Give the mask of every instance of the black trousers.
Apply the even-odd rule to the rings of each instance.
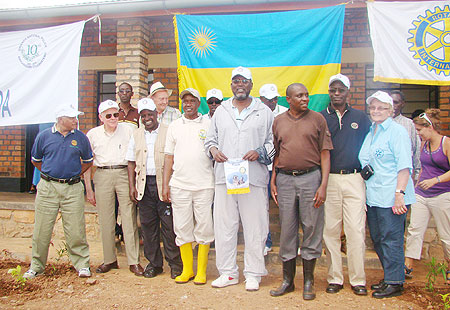
[[[156,267],[163,267],[163,259],[160,244],[160,238],[161,234],[164,247],[164,255],[171,268],[177,270],[182,270],[182,263],[179,248],[175,242],[176,236],[173,227],[173,222],[172,209],[171,205],[164,202],[159,199],[155,176],[147,176],[145,190],[143,198],[138,203],[139,212],[144,245],[144,255],[149,261],[151,266]]]

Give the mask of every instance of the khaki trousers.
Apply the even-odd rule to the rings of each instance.
[[[328,268],[328,274],[327,279],[328,283],[343,284],[344,280],[342,264],[342,259],[340,250],[341,246],[341,237],[342,225],[347,241],[347,261],[350,284],[354,286],[361,285],[366,285],[366,280],[364,268],[365,252],[365,223],[366,219],[365,204],[365,185],[363,180],[359,173],[347,174],[343,175],[330,173],[327,190],[327,195],[325,203],[325,225],[323,234],[323,238],[326,248],[326,252]]]
[[[450,192],[448,192],[437,196],[429,198],[425,198],[419,195],[416,195],[416,200],[417,202],[412,205],[410,221],[407,231],[406,247],[405,256],[413,259],[420,260],[424,237],[430,217],[433,216],[435,221],[438,234],[441,241],[444,253],[444,257],[448,260],[450,260]]]
[[[172,204],[174,231],[176,235],[176,241],[177,247],[187,243],[196,242],[200,244],[210,244],[214,239],[214,232],[211,206],[214,198],[214,188],[195,191],[186,190],[175,187],[170,187],[170,191]]]
[[[61,212],[62,221],[69,257],[76,270],[89,267],[89,247],[86,238],[84,206],[85,206],[84,191],[83,185],[81,182],[71,185],[58,183],[53,181],[48,181],[41,179],[37,187],[38,190],[35,202],[35,222],[32,243],[32,252],[31,269],[39,274],[44,271],[48,256],[48,251],[54,225],[59,211]]]
[[[116,222],[115,215],[115,199],[116,193],[118,199],[124,236],[125,249],[129,265],[134,265],[139,263],[139,240],[137,226],[137,222],[136,207],[129,197],[129,186],[127,168],[121,169],[97,169],[93,179],[95,187],[95,194],[103,248],[104,264],[110,264],[117,260],[115,245],[115,226]]]

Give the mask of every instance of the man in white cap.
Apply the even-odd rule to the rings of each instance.
[[[87,136],[93,149],[95,173],[93,179],[95,187],[95,194],[90,181],[93,173],[89,168],[85,174],[87,199],[92,205],[97,206],[103,249],[104,262],[96,269],[96,273],[105,273],[118,267],[115,243],[115,201],[117,196],[124,235],[125,247],[130,271],[138,276],[142,276],[144,270],[139,263],[139,241],[137,225],[136,207],[130,199],[127,168],[127,161],[125,157],[133,129],[124,123],[119,123],[119,106],[115,101],[107,100],[99,105],[98,111],[100,120],[103,124],[88,131]]]
[[[79,177],[92,165],[93,158],[89,141],[85,135],[77,129],[78,121],[76,116],[84,114],[71,107],[63,107],[55,113],[57,121],[54,126],[43,131],[37,136],[32,149],[32,162],[41,172],[41,179],[38,185],[38,190],[35,202],[35,220],[32,244],[32,257],[30,269],[24,274],[24,278],[31,279],[43,273],[47,261],[49,245],[51,240],[53,229],[59,210],[61,213],[69,257],[78,273],[79,277],[90,277],[89,258],[89,247],[86,239],[84,205],[85,207],[84,189]]]
[[[326,251],[328,266],[328,282],[327,293],[338,293],[343,287],[344,279],[341,252],[341,234],[343,226],[347,242],[347,260],[349,279],[353,292],[357,295],[367,295],[366,280],[364,268],[365,250],[365,184],[360,174],[361,166],[358,157],[359,152],[370,127],[371,123],[368,117],[363,111],[357,110],[349,106],[348,99],[350,88],[350,81],[346,75],[338,74],[331,77],[329,81],[329,89],[330,105],[320,113],[325,117],[330,131],[334,149],[330,151],[330,172],[327,190],[327,198],[325,202],[325,223],[323,235]]]
[[[258,291],[261,277],[267,274],[263,253],[268,231],[268,200],[267,185],[269,178],[267,166],[271,161],[266,150],[273,150],[272,135],[273,112],[259,100],[250,96],[250,92],[253,86],[251,73],[248,68],[238,67],[232,71],[231,80],[231,89],[234,96],[225,101],[217,109],[212,120],[205,143],[205,149],[216,162],[214,167],[215,173],[214,219],[216,256],[216,264],[220,274],[219,278],[212,282],[212,287],[223,287],[238,283],[239,276],[238,267],[236,263],[237,245],[237,236],[240,219],[242,223],[245,242],[244,265],[244,275],[246,279],[246,291]],[[224,163],[229,159],[241,159],[248,162],[249,172],[250,193],[240,194],[228,194],[225,180]]]
[[[274,84],[264,84],[259,91],[260,96],[260,100],[271,109],[275,117],[289,109],[285,107],[278,105],[278,97],[280,96],[277,90],[277,86]],[[268,255],[268,252],[272,250],[272,242],[270,230],[267,238],[265,247],[264,251],[264,255]],[[272,164],[268,165],[269,173],[269,181],[272,174]],[[268,186],[269,200],[270,198],[270,180]]]
[[[214,114],[216,109],[220,106],[223,100],[223,95],[221,90],[213,88],[213,89],[208,90],[206,98],[209,110],[208,116],[211,120]]]
[[[157,82],[151,85],[150,92],[150,97],[153,101],[156,106],[156,110],[158,114],[158,123],[168,125],[173,121],[181,117],[181,112],[177,109],[169,106],[169,98],[173,91],[166,88],[161,82]]]
[[[162,201],[164,149],[168,126],[164,124],[159,124],[157,119],[158,115],[156,106],[152,99],[145,98],[138,101],[138,109],[143,126],[134,131],[129,143],[127,152],[129,187],[130,198],[138,205],[144,244],[144,254],[149,262],[144,271],[144,277],[152,278],[163,272],[163,258],[160,246],[160,237],[161,235],[164,246],[165,257],[171,268],[171,278],[173,279],[181,274],[182,266],[179,249],[175,243],[175,234],[173,228],[173,218],[171,205]]]
[[[184,115],[169,125],[166,142],[163,184],[163,198],[165,202],[172,202],[174,226],[176,237],[176,243],[179,247],[183,264],[183,273],[175,279],[176,283],[185,283],[193,279],[195,284],[206,284],[206,271],[210,244],[214,239],[214,231],[211,210],[214,194],[214,178],[212,162],[204,150],[204,141],[211,122],[208,117],[198,113],[201,97],[196,89],[188,88],[180,93]],[[194,242],[198,244],[197,267],[197,274],[194,279],[193,263],[193,250],[192,246]]]

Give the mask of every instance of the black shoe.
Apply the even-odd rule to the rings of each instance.
[[[336,293],[338,293],[342,288],[343,290],[343,285],[341,284],[330,283],[330,285],[329,283],[326,289],[326,292],[331,294]]]
[[[405,272],[405,278],[407,279],[411,279],[413,278],[412,271],[413,273],[413,268],[408,268],[405,264],[404,268]]]
[[[171,268],[171,279],[175,279],[177,276],[181,275],[182,271],[182,270],[175,268]]]
[[[403,288],[403,284],[386,284],[382,289],[374,291],[372,294],[373,297],[378,299],[391,297],[398,296],[402,295]]]
[[[358,286],[351,286],[352,290],[353,290],[354,294],[358,295],[362,295],[363,296],[367,295],[367,290],[365,286],[361,285],[356,285]]]
[[[314,286],[314,268],[315,270],[316,259],[309,260],[303,259],[303,272],[304,280],[303,295],[303,299],[306,300],[311,300],[315,299],[316,296]]]
[[[147,266],[143,274],[143,276],[147,278],[151,278],[155,277],[163,272],[163,269],[160,267],[155,267],[148,265]]]
[[[371,285],[371,290],[379,290],[383,288],[386,284],[384,281],[384,279],[383,279],[379,281],[379,283]]]
[[[283,262],[283,281],[278,289],[270,291],[270,295],[274,297],[282,296],[283,295],[290,292],[294,291],[295,288],[294,283],[294,279],[296,271],[296,258],[290,260],[289,261]]]

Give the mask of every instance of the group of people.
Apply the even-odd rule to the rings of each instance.
[[[151,278],[163,273],[163,256],[159,245],[161,235],[172,279],[177,283],[205,284],[210,243],[215,241],[216,261],[219,277],[211,283],[212,287],[220,288],[239,283],[239,272],[236,260],[239,223],[242,223],[245,247],[243,271],[246,291],[256,291],[267,272],[264,259],[269,233],[269,196],[278,204],[281,227],[279,255],[283,263],[283,280],[279,288],[270,291],[271,296],[280,296],[293,291],[298,250],[303,264],[303,299],[315,299],[314,270],[324,242],[328,261],[327,293],[338,293],[343,287],[344,279],[340,249],[342,228],[347,239],[348,273],[352,291],[357,295],[367,295],[364,266],[366,214],[372,240],[384,271],[383,280],[371,286],[375,298],[393,297],[402,294],[406,270],[411,275],[412,259],[419,259],[426,226],[423,217],[435,216],[446,259],[450,261],[450,204],[449,141],[439,134],[439,110],[428,110],[412,121],[400,115],[404,97],[401,92],[388,94],[380,90],[366,99],[370,117],[349,105],[350,79],[340,73],[329,79],[329,106],[319,113],[308,109],[309,93],[304,84],[294,83],[285,89],[289,109],[277,104],[278,92],[275,84],[265,84],[260,90],[260,98],[249,96],[254,84],[249,68],[237,67],[231,73],[232,98],[225,100],[219,89],[208,90],[206,99],[211,112],[202,116],[198,111],[201,99],[198,90],[189,87],[180,93],[183,113],[167,104],[172,92],[159,82],[152,84],[149,97],[139,100],[136,110],[130,103],[133,92],[131,85],[123,82],[118,89],[119,103],[108,99],[98,106],[99,118],[103,124],[90,130],[86,136],[77,129],[77,116],[83,113],[69,107],[58,111],[56,125],[38,135],[32,151],[32,162],[41,172],[42,179],[38,185],[31,265],[23,277],[34,278],[44,272],[51,234],[58,210],[61,211],[69,256],[81,278],[90,276],[88,243],[85,235],[83,187],[79,181],[84,174],[87,200],[97,206],[103,249],[103,263],[95,269],[98,274],[119,268],[115,248],[115,201],[117,196],[129,268],[135,275]],[[230,194],[225,165],[236,160],[247,166],[248,190]],[[137,212],[139,216],[147,265],[144,269],[140,264]],[[413,203],[406,249],[406,262],[403,248],[406,213]],[[194,248],[198,244],[197,267],[194,273]],[[299,225],[304,232],[301,244],[298,237]],[[417,132],[425,143],[422,148]],[[418,179],[415,192],[413,178]]]

